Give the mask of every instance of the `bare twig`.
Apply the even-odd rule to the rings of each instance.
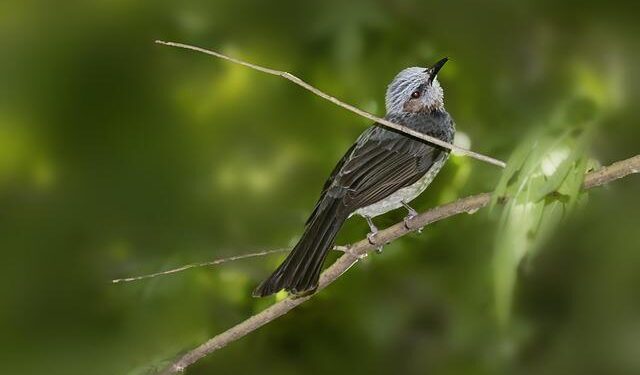
[[[296,298],[288,297],[209,340],[198,347],[188,352],[176,361],[161,374],[173,374],[183,371],[189,366],[205,356],[248,334],[279,317],[313,297],[311,296]],[[484,193],[456,200],[457,201],[437,207],[416,216],[408,222],[409,230],[403,221],[378,232],[375,239],[381,243],[390,242],[408,233],[437,221],[462,213],[473,213],[489,204],[491,197],[491,193]],[[365,238],[351,246],[348,251],[322,273],[319,284],[318,291],[324,288],[338,278],[360,259],[376,247]],[[583,189],[590,189],[640,171],[640,155],[639,155],[586,174]]]
[[[233,256],[225,258],[216,259],[212,261],[196,263],[181,266],[177,268],[139,276],[116,279],[112,279],[112,283],[129,282],[152,278],[159,276],[167,275],[176,273],[187,270],[192,268],[218,265],[232,261],[254,257],[262,256],[280,252],[290,251],[290,248],[283,248],[279,249],[275,249]]]
[[[227,56],[221,53],[190,45],[181,43],[156,40],[157,44],[192,50],[219,58],[259,71],[284,78],[329,101],[341,107],[377,123],[407,134],[425,141],[473,158],[504,168],[506,165],[503,161],[459,147],[436,138],[379,117],[343,102],[334,97],[323,92],[292,74],[284,71],[268,68],[254,64],[235,58]]]
[[[115,279],[111,281],[113,283],[130,282],[162,276],[166,275],[173,274],[194,268],[213,266],[233,261],[250,258],[274,254],[274,253],[287,252],[291,250],[291,248],[282,248],[278,249],[268,250],[244,254],[223,258],[219,258],[211,261],[188,264],[172,269],[138,276]],[[334,246],[333,250],[345,252],[349,250],[347,246]]]

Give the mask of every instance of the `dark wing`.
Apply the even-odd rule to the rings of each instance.
[[[380,201],[400,189],[411,185],[421,178],[439,158],[444,156],[444,152],[440,147],[435,147],[406,135],[377,126],[373,126],[365,131],[337,164],[323,188],[321,195],[309,219],[310,220],[328,204],[338,198],[348,211],[352,212],[358,209]]]
[[[332,185],[336,193],[344,193],[343,204],[352,211],[380,201],[400,189],[411,185],[424,176],[438,158],[444,156],[442,149],[405,135],[379,127],[375,127],[368,133],[363,134],[358,144],[335,177]]]

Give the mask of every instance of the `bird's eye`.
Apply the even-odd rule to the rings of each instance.
[[[412,98],[415,99],[419,98],[421,94],[420,91],[414,91],[411,95]]]

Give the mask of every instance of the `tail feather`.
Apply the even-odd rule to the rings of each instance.
[[[261,283],[253,292],[254,297],[263,297],[273,294],[283,289],[294,294],[301,294],[311,292],[317,288],[319,277],[324,261],[329,250],[333,245],[337,234],[348,216],[339,200],[326,197],[331,202],[323,202],[322,209],[315,211],[309,221],[304,233],[299,241],[285,260],[274,272],[271,276]]]

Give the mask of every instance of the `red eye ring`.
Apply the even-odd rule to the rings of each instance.
[[[420,91],[414,91],[411,95],[412,98],[415,99],[419,98],[421,94]]]

